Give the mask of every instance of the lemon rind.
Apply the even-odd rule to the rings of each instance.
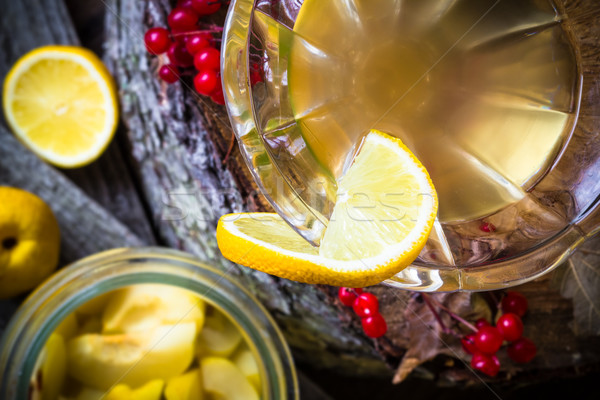
[[[279,277],[310,284],[326,284],[340,286],[362,287],[376,284],[393,276],[408,266],[418,257],[430,234],[437,214],[438,198],[429,174],[419,161],[401,141],[378,131],[372,131],[365,141],[372,141],[395,151],[404,160],[403,164],[416,179],[422,192],[432,197],[432,203],[423,202],[417,214],[416,226],[401,241],[388,247],[385,251],[375,256],[354,260],[338,260],[318,255],[315,249],[315,255],[289,250],[250,236],[238,229],[235,223],[236,219],[247,218],[255,220],[259,218],[271,218],[283,221],[277,213],[237,213],[224,215],[218,222],[217,231],[217,241],[222,254],[232,261]],[[395,145],[390,147],[390,141]],[[298,236],[298,241],[304,240]]]
[[[40,47],[26,54],[15,63],[5,78],[3,96],[4,112],[7,122],[18,139],[42,159],[54,165],[65,168],[74,168],[89,164],[98,158],[108,146],[114,135],[118,121],[118,103],[114,81],[104,65],[93,52],[83,48],[74,46],[61,46],[54,45]],[[106,113],[104,129],[96,134],[97,139],[94,147],[73,157],[60,156],[38,145],[29,139],[28,134],[19,125],[14,116],[12,111],[8,112],[6,108],[10,107],[16,85],[23,74],[35,63],[41,60],[49,58],[57,59],[74,60],[83,67],[98,84],[103,96],[103,101],[101,107],[105,109]]]

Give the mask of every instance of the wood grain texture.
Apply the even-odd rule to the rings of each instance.
[[[0,125],[0,184],[22,188],[38,195],[48,203],[56,215],[61,229],[61,266],[85,256],[107,249],[126,246],[139,246],[145,243],[130,230],[57,170],[47,165],[26,149],[13,137],[2,121]],[[63,3],[59,0],[27,0],[15,2],[9,2],[2,5],[0,39],[0,79],[2,80],[15,60],[27,51],[44,44],[77,44],[78,40],[76,36]],[[4,329],[7,322],[22,299],[0,301],[0,334]],[[106,182],[102,176],[91,177],[87,172],[80,172],[82,181],[97,182]],[[37,12],[28,12],[33,9]]]
[[[403,356],[409,341],[403,314],[410,297],[410,293],[381,286],[374,288],[381,301],[381,312],[389,322],[390,330],[386,338],[376,341],[368,340],[361,332],[359,320],[337,302],[334,288],[303,285],[279,279],[230,264],[220,256],[214,240],[214,229],[218,215],[237,210],[265,210],[268,206],[259,194],[236,148],[228,157],[232,134],[224,108],[207,102],[196,96],[188,79],[168,87],[160,83],[154,76],[160,60],[146,55],[141,38],[147,27],[164,26],[170,3],[165,0],[140,1],[112,0],[108,3],[107,28],[107,57],[120,86],[124,117],[146,195],[153,213],[154,222],[166,242],[173,246],[189,251],[237,276],[245,282],[274,315],[295,351],[297,358],[314,366],[334,368],[354,374],[389,374],[383,369],[384,363],[395,368]],[[539,346],[539,355],[532,364],[507,368],[495,381],[528,382],[600,369],[600,341],[596,338],[577,338],[568,326],[573,317],[571,302],[562,298],[550,287],[548,277],[518,288],[530,298],[530,312],[525,322],[526,332]],[[442,356],[442,362],[434,363],[421,370],[426,376],[439,382],[479,381],[463,364]],[[583,5],[596,4],[593,0],[580,0]],[[504,357],[505,365],[511,364]]]
[[[25,0],[6,2],[2,4],[0,40],[0,77],[3,81],[6,74],[15,61],[22,55],[36,47],[50,44],[79,45],[80,43],[66,7],[62,1],[52,0]],[[138,192],[135,186],[127,164],[122,156],[129,151],[123,152],[118,136],[102,156],[92,164],[75,170],[63,170],[64,174],[83,189],[86,194],[98,202],[128,226],[148,244],[155,243],[154,236]]]
[[[0,125],[0,185],[4,185],[22,188],[38,195],[50,206],[58,220],[61,232],[61,245],[60,266],[100,251],[114,248],[143,245],[142,241],[125,226],[89,197],[64,176],[40,160],[21,145],[4,127]],[[7,321],[14,312],[21,299],[0,301],[0,335]]]
[[[223,153],[229,145],[232,135],[223,109],[211,110],[191,89],[189,80],[167,87],[156,78],[157,58],[147,56],[142,39],[147,26],[166,26],[166,13],[171,7],[168,1],[112,0],[107,3],[106,57],[119,85],[123,119],[127,126],[133,155],[137,162],[143,188],[153,213],[153,220],[163,240],[170,246],[185,250],[239,278],[267,307],[276,318],[288,341],[296,349],[295,358],[315,362],[323,366],[340,366],[358,373],[375,373],[386,370],[381,357],[372,346],[372,342],[362,335],[357,327],[350,329],[339,324],[339,310],[329,301],[325,301],[326,293],[316,287],[283,280],[230,263],[221,256],[216,244],[215,231],[218,218],[227,212],[240,211],[247,207],[255,209],[264,204],[255,190],[246,186],[241,191],[239,183],[248,184],[252,181],[245,174],[234,174],[222,164]],[[208,135],[217,133],[227,139],[217,147]],[[227,131],[210,130],[208,121],[216,122]]]

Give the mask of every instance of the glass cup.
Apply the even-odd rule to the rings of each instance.
[[[238,327],[258,363],[263,391],[260,395],[264,399],[278,400],[299,398],[297,379],[294,364],[286,342],[272,318],[259,302],[240,285],[216,269],[204,264],[187,254],[177,251],[159,248],[109,250],[83,259],[59,271],[29,296],[12,319],[3,336],[0,349],[0,399],[28,399],[30,381],[40,352],[50,335],[65,317],[87,301],[108,292],[125,286],[144,283],[158,283],[182,287],[195,293],[228,316]]]
[[[336,3],[361,24],[377,30],[376,22],[394,16],[407,39],[425,27],[431,41],[407,41],[402,54],[415,69],[398,65],[399,74],[411,75],[404,89],[382,101],[387,111],[379,116],[380,108],[353,108],[352,97],[372,96],[349,71],[362,70],[349,68],[343,53],[358,48],[363,31],[354,36],[340,35],[323,19],[310,24],[303,15],[304,34],[298,34],[297,19],[304,0],[232,0],[224,27],[221,67],[227,110],[243,156],[254,178],[276,211],[306,240],[318,246],[335,202],[337,180],[351,161],[367,131],[373,127],[392,132],[398,124],[406,131],[438,132],[420,136],[396,132],[426,165],[439,194],[440,210],[431,236],[416,262],[384,283],[395,287],[420,291],[491,290],[522,284],[555,268],[599,228],[600,136],[600,101],[592,89],[600,83],[592,57],[600,48],[600,29],[594,28],[600,5],[591,1],[580,7],[535,0],[478,1],[474,0],[390,1],[343,0]],[[374,58],[385,57],[386,47],[373,49]],[[372,118],[353,119],[352,110],[368,114]],[[394,13],[379,12],[390,4],[397,5]],[[310,79],[297,83],[300,68]],[[366,68],[381,68],[364,56]],[[362,11],[376,21],[360,20]],[[309,96],[323,90],[317,101]]]

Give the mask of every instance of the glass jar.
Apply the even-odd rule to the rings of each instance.
[[[289,349],[280,331],[271,317],[262,305],[239,284],[220,271],[204,264],[187,254],[169,249],[156,248],[110,250],[80,260],[58,272],[37,289],[24,303],[13,317],[2,338],[0,360],[0,399],[27,399],[30,380],[39,354],[50,335],[64,318],[89,300],[107,292],[129,285],[145,283],[157,283],[177,286],[192,291],[230,317],[242,334],[258,363],[263,388],[261,398],[267,400],[299,398],[296,373]]]

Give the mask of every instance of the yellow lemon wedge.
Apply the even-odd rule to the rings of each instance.
[[[373,130],[366,137],[359,153],[346,173],[338,182],[337,200],[320,246],[314,248],[300,236],[276,213],[241,213],[224,215],[219,221],[217,229],[217,241],[222,254],[231,261],[280,277],[306,283],[356,287],[373,285],[393,276],[413,262],[427,241],[437,214],[438,202],[437,195],[428,173],[418,160],[400,140],[381,132]]]
[[[109,73],[98,57],[90,51],[79,47],[69,46],[44,46],[31,51],[18,60],[8,74],[4,81],[3,102],[4,114],[9,125],[18,139],[41,158],[59,167],[68,168],[83,166],[98,158],[108,145],[113,136],[117,125],[118,111],[115,85]]]

